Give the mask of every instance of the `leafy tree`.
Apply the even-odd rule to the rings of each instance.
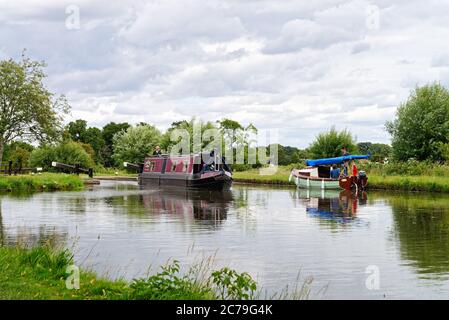
[[[298,148],[289,146],[283,146],[279,144],[277,145],[278,151],[278,164],[281,165],[286,165],[294,163],[298,163],[300,160],[299,152],[300,150]],[[273,145],[268,146],[273,148]],[[268,149],[267,152],[269,151]]]
[[[87,129],[87,121],[80,119],[77,120],[69,123],[66,128],[69,133],[72,140],[75,141],[83,141],[83,139]]]
[[[54,170],[51,165],[52,162],[55,161],[73,165],[78,164],[82,167],[88,168],[94,166],[94,163],[92,159],[79,142],[70,141],[59,144],[55,146],[47,145],[41,147],[34,150],[33,151],[30,156],[30,165],[33,167],[42,167],[46,170]]]
[[[33,146],[25,142],[19,141],[14,141],[9,144],[5,146],[4,153],[4,159],[7,161],[12,161],[15,168],[28,166],[29,158],[31,152],[34,148]]]
[[[313,158],[323,158],[341,156],[341,149],[344,145],[346,147],[349,153],[354,153],[357,151],[357,147],[351,133],[347,130],[337,131],[333,126],[329,131],[321,133],[317,136],[314,142],[309,146],[308,150],[310,154]]]
[[[139,163],[143,162],[145,156],[152,153],[155,147],[161,141],[161,133],[155,126],[145,124],[147,125],[138,125],[134,127],[129,127],[126,131],[122,131],[113,136],[113,145],[114,151],[113,158],[117,165],[119,165],[126,161],[130,162]]]
[[[84,144],[88,144],[92,147],[95,152],[93,159],[98,163],[103,163],[103,160],[106,147],[106,144],[104,140],[102,131],[95,127],[87,127],[87,121],[79,119],[77,121],[71,122],[67,125],[66,129],[70,137],[73,141],[80,142]]]
[[[440,161],[447,160],[449,145],[449,91],[439,84],[435,83],[421,87],[418,87],[412,91],[407,101],[401,104],[397,110],[395,119],[386,123],[386,129],[392,136],[393,157],[398,160],[407,160],[411,158],[418,160],[425,160]]]
[[[105,150],[106,145],[102,135],[102,131],[99,129],[95,127],[91,127],[86,130],[82,139],[81,142],[91,145],[95,153],[94,159],[96,163],[104,163],[103,158],[103,154]]]
[[[47,89],[43,82],[46,75],[43,70],[45,63],[41,62],[33,61],[22,55],[22,60],[18,62],[11,59],[0,61],[0,164],[2,160],[4,147],[10,142],[20,138],[24,140],[37,140],[42,142],[46,142],[60,138],[60,134],[62,127],[62,115],[70,110],[64,95],[57,97]]]
[[[195,150],[194,145],[194,127],[196,126],[200,127],[201,131],[201,138],[207,129],[217,129],[211,122],[203,122],[194,118],[189,121],[185,120],[171,123],[172,124],[163,135],[161,141],[161,147],[169,152],[173,146],[180,142],[182,138],[180,136],[176,141],[172,141],[171,137],[174,130],[185,130],[189,134],[190,146],[190,152],[193,152]],[[201,140],[201,150],[206,147],[209,143],[209,141]]]
[[[122,131],[126,131],[130,126],[130,124],[126,123],[119,123],[111,122],[109,123],[103,127],[102,134],[105,143],[105,147],[103,155],[104,163],[107,166],[112,166],[113,164],[112,153],[113,155],[113,139],[114,135]]]
[[[376,143],[366,142],[362,142],[357,144],[357,146],[360,152],[364,154],[371,154],[371,160],[379,162],[383,162],[385,158],[389,157],[392,151],[392,147],[386,144]]]

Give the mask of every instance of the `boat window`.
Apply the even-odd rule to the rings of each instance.
[[[153,172],[155,168],[156,164],[154,161],[150,161],[149,166],[149,171]]]
[[[323,178],[330,178],[330,167],[326,166],[318,166],[318,177]]]
[[[189,162],[187,161],[183,161],[183,170],[181,171],[186,172],[187,172],[189,166]]]
[[[174,160],[173,162],[172,160],[171,167],[171,171],[174,172],[176,171],[176,167],[178,163],[176,163],[178,162]]]

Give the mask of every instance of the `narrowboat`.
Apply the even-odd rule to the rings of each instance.
[[[232,182],[232,175],[231,170],[224,157],[213,153],[183,155],[178,155],[174,156],[170,155],[152,156],[146,157],[143,164],[137,165],[125,163],[125,167],[132,168],[138,168],[139,174],[138,181],[141,186],[148,187],[179,187],[191,189],[202,188],[206,188],[212,190],[217,190],[230,189]]]
[[[290,174],[289,181],[293,181],[299,188],[313,189],[334,190],[342,189],[347,190],[364,190],[368,181],[365,171],[358,171],[355,175],[345,176],[341,176],[337,179],[331,179],[331,165],[336,164],[341,164],[346,161],[352,161],[358,159],[368,159],[371,155],[349,155],[340,157],[311,160],[306,160],[307,167],[302,169],[293,169]]]

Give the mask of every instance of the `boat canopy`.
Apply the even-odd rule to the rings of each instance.
[[[309,166],[328,165],[337,164],[341,163],[345,161],[359,159],[367,159],[371,156],[369,155],[346,155],[348,156],[343,156],[331,158],[318,159],[312,160],[306,160],[306,165]]]

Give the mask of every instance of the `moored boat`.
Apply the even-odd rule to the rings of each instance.
[[[310,160],[306,160],[307,167],[302,169],[293,169],[290,174],[289,181],[293,181],[299,188],[314,188],[326,190],[339,189],[352,190],[365,189],[368,181],[365,171],[358,171],[356,175],[346,176],[341,175],[338,179],[331,179],[331,169],[330,165],[336,164],[340,164],[346,161],[352,161],[358,159],[365,159],[369,158],[369,155],[349,155],[347,156]]]
[[[225,159],[217,154],[211,153],[204,153],[202,154],[180,155],[173,156],[167,155],[146,157],[144,163],[140,165],[125,163],[125,167],[138,168],[139,174],[138,179],[140,186],[159,187],[177,187],[193,189],[198,188],[205,188],[215,190],[229,189],[232,183],[232,175],[230,167],[226,164]]]

